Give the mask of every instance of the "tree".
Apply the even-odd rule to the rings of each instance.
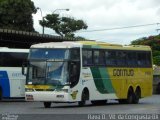
[[[74,36],[74,32],[75,32],[82,29],[87,29],[88,26],[87,25],[83,20],[75,20],[74,18],[64,17],[60,17],[59,14],[49,14],[45,16],[43,20],[39,20],[41,21],[39,22],[41,26],[46,27],[53,29],[56,33],[63,37],[69,37],[73,38]]]
[[[157,56],[153,57],[153,60],[154,64],[160,66],[160,56]]]
[[[33,2],[30,0],[0,0],[0,28],[7,29],[21,30],[24,31],[33,32],[35,31],[33,27],[33,20],[32,15],[34,12],[35,14],[37,10],[36,9]]]

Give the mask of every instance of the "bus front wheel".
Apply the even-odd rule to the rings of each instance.
[[[89,93],[88,89],[84,89],[82,93],[81,101],[78,102],[78,105],[81,107],[85,105],[86,104],[86,100],[89,100]]]
[[[51,106],[51,102],[44,102],[44,107],[46,108],[50,108]]]
[[[92,101],[90,102],[94,105],[105,105],[107,102],[107,100],[97,100],[96,101]]]
[[[118,100],[120,104],[126,104],[126,99],[120,99]]]
[[[0,86],[0,102],[2,99],[2,90]]]

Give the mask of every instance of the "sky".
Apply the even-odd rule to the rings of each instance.
[[[41,20],[43,15],[44,17],[46,14],[50,14],[53,12],[59,14],[62,16],[68,17],[72,17],[77,20],[80,19],[87,23],[88,27],[87,30],[81,30],[76,32],[75,35],[77,36],[81,36],[87,39],[92,40],[102,41],[110,43],[120,44],[127,45],[131,43],[131,41],[144,37],[147,37],[153,35],[158,35],[160,32],[160,30],[158,32],[157,29],[160,29],[160,2],[159,0],[32,0],[34,3],[35,7],[37,7],[41,8],[42,13],[42,17],[39,9],[36,14],[33,15],[34,23],[34,27],[37,32],[42,33],[42,28],[39,24],[39,20]],[[57,35],[53,30],[46,28],[45,29],[45,34],[56,35]],[[114,31],[112,28],[119,28],[131,26],[138,26],[141,25],[146,25],[148,26],[135,27],[122,29],[114,29]],[[61,10],[57,10],[60,9],[69,9],[69,11]],[[100,31],[92,31],[91,33],[91,30],[102,30]],[[151,23],[153,25],[147,25]],[[107,29],[112,29],[112,30],[105,30]]]

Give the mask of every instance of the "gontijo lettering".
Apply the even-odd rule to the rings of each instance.
[[[113,76],[134,76],[134,70],[132,69],[113,69]]]

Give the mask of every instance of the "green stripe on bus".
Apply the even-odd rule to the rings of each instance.
[[[114,93],[114,90],[109,76],[106,68],[99,68],[100,73],[103,81],[104,87],[109,93]]]
[[[91,48],[93,46],[89,45],[83,45],[83,48]]]
[[[114,93],[114,90],[111,82],[109,78],[109,74],[108,76],[106,68],[102,68],[92,67],[91,69],[93,77],[96,87],[99,92],[104,94],[105,93]]]
[[[90,46],[92,45],[83,45],[83,48],[98,48],[96,49],[101,48],[101,46],[95,45]]]
[[[99,69],[95,67],[91,67],[91,69],[94,80],[97,90],[101,93],[109,93],[106,91],[104,91],[104,86],[101,75]]]
[[[101,48],[101,47],[97,45],[93,45],[92,48]]]

